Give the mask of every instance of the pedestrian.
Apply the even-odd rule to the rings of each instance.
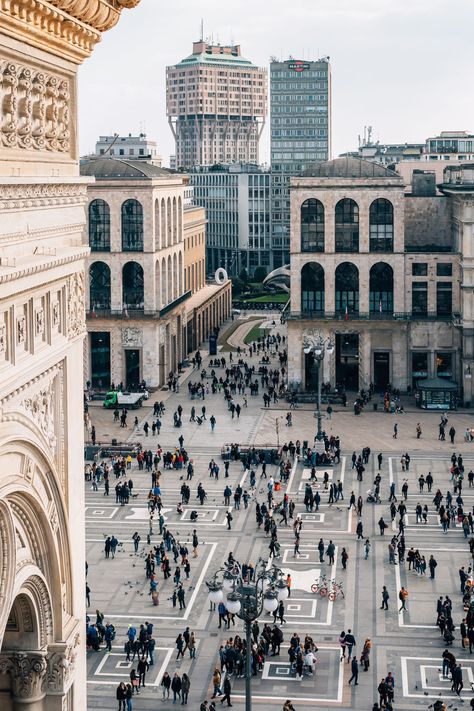
[[[395,423],[393,429],[393,438],[396,439],[397,439],[398,431],[398,425],[399,424]]]
[[[169,699],[170,696],[171,678],[168,672],[165,671],[160,684],[163,688],[162,695],[162,701],[165,701],[165,698]]]
[[[354,657],[351,662],[351,670],[352,674],[348,682],[349,686],[351,684],[352,680],[355,680],[353,684],[358,685],[358,661],[356,657]]]
[[[343,547],[341,553],[341,561],[343,569],[346,570],[347,568],[347,562],[349,557],[345,547]]]
[[[116,698],[118,702],[118,711],[126,711],[126,686],[124,682],[120,682],[116,690]]]
[[[146,673],[149,669],[149,665],[144,655],[138,661],[137,667],[137,671],[139,676],[139,687],[143,686],[144,687],[146,686],[145,682],[146,678]]]
[[[171,684],[171,689],[173,692],[173,704],[175,704],[177,698],[181,698],[182,681],[178,673],[175,671]]]
[[[335,546],[332,541],[333,540],[330,540],[328,546],[327,545],[326,555],[329,559],[329,565],[333,565],[334,563],[335,550]]]
[[[364,546],[365,553],[365,557],[366,561],[368,559],[371,545],[369,539],[366,539]]]
[[[181,681],[181,699],[182,697],[181,705],[187,705],[188,701],[188,696],[190,688],[190,680],[189,676],[185,673],[183,673]]]
[[[382,591],[382,604],[380,609],[388,610],[388,606],[389,594],[385,585],[384,584]]]
[[[351,660],[353,647],[357,646],[356,645],[356,641],[354,636],[351,631],[351,629],[347,629],[349,630],[345,636],[345,645],[348,653],[347,664]]]
[[[227,702],[227,706],[230,707],[232,706],[231,699],[231,683],[228,675],[226,675],[223,685],[223,690],[224,694],[223,697],[220,702],[222,705],[226,700]]]
[[[221,686],[221,673],[217,667],[216,667],[213,674],[213,680],[212,678],[213,688],[213,694],[211,698],[213,699],[217,696],[218,696],[222,695]]]
[[[402,610],[406,610],[406,600],[408,596],[408,591],[402,586],[399,593],[399,599],[401,603],[399,610],[400,613]]]
[[[434,580],[435,578],[435,570],[437,566],[437,562],[435,559],[433,555],[430,555],[428,566],[430,570],[430,579]]]

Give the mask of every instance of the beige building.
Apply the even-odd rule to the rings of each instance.
[[[191,290],[191,296],[186,303],[187,332],[186,337],[188,352],[195,349],[203,342],[209,338],[231,314],[232,302],[231,280],[224,280],[224,283],[206,283],[206,261],[205,238],[206,210],[202,207],[191,205],[184,205],[184,273],[185,288]]]
[[[410,195],[404,193],[404,181],[398,174],[379,164],[354,158],[340,158],[317,165],[291,181],[291,301],[288,319],[290,373],[295,387],[311,390],[316,387],[317,375],[313,353],[303,354],[302,339],[307,329],[316,329],[335,343],[335,354],[323,362],[323,380],[354,390],[366,389],[371,382],[379,392],[389,383],[402,390],[412,389],[421,378],[438,376],[461,382],[460,335],[459,322],[461,308],[460,265],[451,227],[449,198],[438,194],[432,175],[419,174],[420,195],[415,181]]]
[[[258,144],[267,113],[267,70],[256,66],[240,55],[240,46],[213,45],[201,40],[193,43],[193,53],[175,65],[167,67],[166,76],[167,102],[167,113],[176,144],[176,166],[188,168],[197,165],[212,165],[218,163],[243,162],[259,163]]]
[[[91,382],[93,388],[106,389],[112,384],[133,388],[143,381],[152,387],[164,386],[170,372],[175,372],[192,345],[188,343],[188,323],[193,321],[195,311],[204,299],[205,281],[204,245],[205,215],[204,210],[184,204],[188,178],[142,161],[101,157],[82,163],[81,175],[95,177],[95,183],[88,187],[88,221],[82,240],[91,247],[86,282],[86,297],[88,341],[85,379]],[[215,287],[211,302],[218,302],[222,293],[229,293],[231,283]],[[205,330],[197,331],[197,336],[191,331],[192,343],[197,345],[207,334]],[[230,313],[230,305],[212,323],[218,327]],[[188,303],[192,298],[194,303],[191,311]]]
[[[76,377],[82,368],[85,327],[85,291],[84,262],[89,250],[81,241],[88,180],[79,176],[77,145],[77,66],[90,55],[103,32],[118,23],[121,8],[137,6],[139,0],[88,0],[36,0],[30,3],[2,3],[0,18],[0,72],[2,91],[0,134],[0,450],[0,704],[2,711],[84,711],[86,705],[85,651],[84,502],[76,483],[81,482],[83,449],[82,408],[82,381]]]

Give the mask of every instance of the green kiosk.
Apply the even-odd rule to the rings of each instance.
[[[458,386],[455,382],[447,380],[444,378],[436,377],[420,380],[417,382],[417,390],[415,396],[417,406],[429,410],[453,410],[457,408],[458,394]]]

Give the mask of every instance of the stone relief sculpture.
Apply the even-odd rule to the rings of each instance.
[[[65,78],[46,74],[33,68],[16,64],[4,59],[0,64],[0,95],[2,107],[2,118],[0,136],[3,146],[33,150],[43,150],[61,152],[68,152],[70,148],[70,96],[69,81]]]
[[[140,328],[128,327],[126,328],[122,328],[122,344],[124,347],[137,346],[142,346],[142,331]]]
[[[20,405],[32,418],[36,423],[45,437],[50,447],[54,452],[56,445],[55,420],[54,398],[55,394],[55,378],[53,378],[46,387],[41,388],[37,393],[21,401]]]
[[[68,283],[68,336],[71,338],[81,334],[85,331],[85,276],[83,272],[77,272],[69,278]]]

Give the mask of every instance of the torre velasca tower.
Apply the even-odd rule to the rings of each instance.
[[[176,168],[183,168],[238,162],[259,163],[258,145],[267,112],[267,70],[256,66],[240,55],[240,46],[213,45],[201,40],[193,44],[193,53],[175,65],[167,67],[167,114],[176,143]]]

